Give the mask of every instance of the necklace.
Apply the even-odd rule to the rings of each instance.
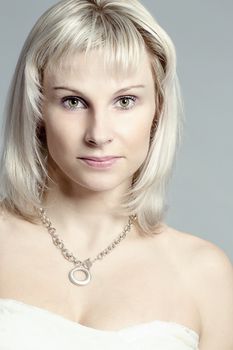
[[[57,248],[61,250],[63,256],[69,261],[74,263],[75,267],[70,271],[68,275],[69,279],[73,284],[81,286],[86,285],[90,282],[91,278],[90,268],[96,260],[100,260],[112,251],[126,236],[129,231],[134,220],[136,220],[137,216],[136,214],[129,217],[128,222],[124,229],[122,233],[117,236],[109,246],[102,251],[92,260],[89,258],[83,261],[78,260],[65,246],[64,243],[56,233],[56,229],[52,225],[50,220],[46,214],[45,209],[39,207],[39,216],[41,220],[43,225],[47,228],[48,232],[51,236],[54,244]],[[75,272],[79,271],[85,274],[84,279],[80,279],[75,276]]]

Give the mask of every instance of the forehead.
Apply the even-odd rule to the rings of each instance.
[[[44,72],[44,77],[48,82],[52,80],[56,81],[72,79],[76,78],[80,81],[85,82],[88,80],[95,79],[102,80],[106,79],[114,81],[118,83],[129,80],[132,81],[144,81],[151,78],[152,70],[151,60],[149,54],[143,49],[141,53],[139,62],[134,61],[122,66],[115,63],[114,60],[108,62],[105,58],[106,58],[103,51],[98,51],[94,49],[87,54],[80,52],[73,53],[66,56],[56,62],[50,61]]]

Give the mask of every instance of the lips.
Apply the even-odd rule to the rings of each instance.
[[[90,167],[97,170],[97,169],[101,170],[102,169],[109,169],[117,162],[120,157],[112,157],[113,156],[109,157],[97,158],[95,157],[94,159],[86,158],[79,158],[80,160]]]
[[[89,160],[99,162],[104,162],[112,160],[117,158],[121,158],[118,156],[107,156],[103,157],[80,157],[79,159]]]

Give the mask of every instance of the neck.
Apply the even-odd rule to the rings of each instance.
[[[41,207],[45,208],[46,213],[57,233],[64,242],[67,248],[78,247],[80,254],[84,257],[91,253],[95,253],[106,248],[109,244],[121,234],[128,223],[129,218],[117,214],[119,192],[113,191],[98,192],[88,191],[84,189],[77,191],[76,196],[74,191],[66,191],[61,187],[55,187],[48,192]],[[133,224],[124,241],[132,240],[136,233],[136,228]]]

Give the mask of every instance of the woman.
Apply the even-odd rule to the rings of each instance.
[[[64,0],[51,8],[39,19],[27,39],[19,59],[8,100],[1,168],[0,275],[0,349],[65,349],[69,346],[85,349],[128,349],[130,345],[135,349],[167,349],[233,350],[233,278],[231,262],[221,249],[209,242],[166,225],[164,218],[166,209],[165,192],[171,173],[180,139],[182,126],[182,106],[176,69],[176,56],[172,40],[138,1],[76,0]]]

